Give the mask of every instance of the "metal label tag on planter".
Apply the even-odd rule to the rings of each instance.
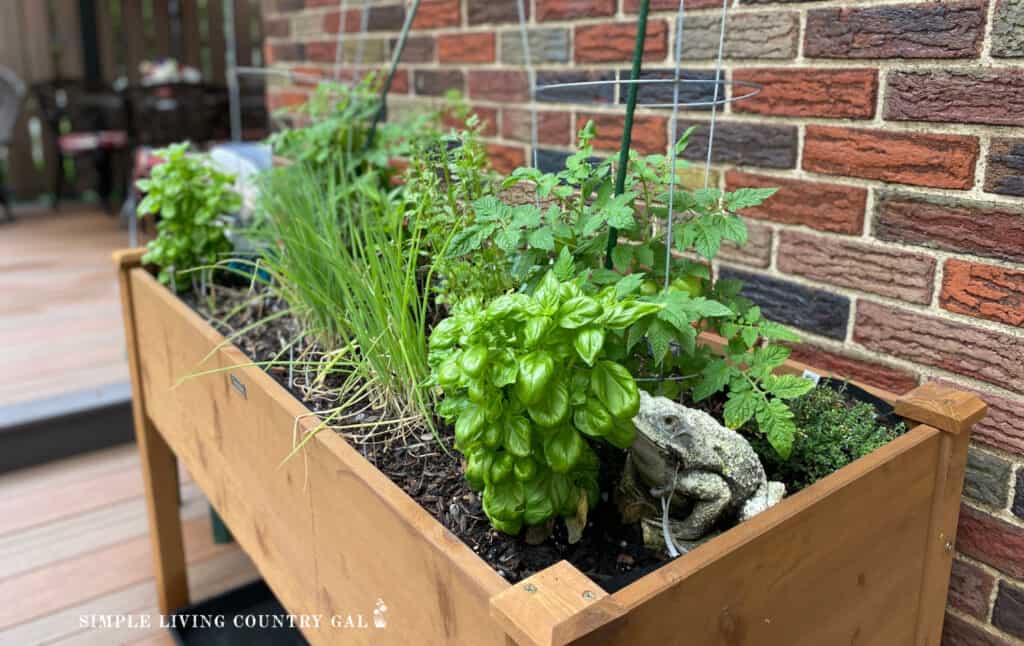
[[[821,376],[809,369],[805,369],[802,375],[802,377],[811,381],[816,385],[818,385],[821,379]]]
[[[231,385],[243,398],[243,399],[247,399],[247,394],[246,387],[235,375],[231,374],[229,378]]]

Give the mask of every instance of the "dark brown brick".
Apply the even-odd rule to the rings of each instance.
[[[804,49],[805,56],[816,58],[851,58],[868,59],[891,58],[973,58],[979,55],[985,27],[985,1],[975,0],[967,2],[948,2],[855,8],[817,9],[808,12]]]
[[[302,61],[306,55],[306,48],[303,44],[297,43],[267,43],[268,63],[294,61]]]
[[[809,125],[806,129],[804,148],[803,167],[808,171],[930,187],[968,189],[973,185],[975,165],[979,151],[978,138],[971,136],[890,132],[886,131]]]
[[[846,239],[789,231],[781,233],[777,263],[782,272],[801,276],[818,281],[920,304],[930,304],[936,263],[932,257],[896,249],[866,244]]]
[[[990,606],[990,598],[995,582],[995,578],[985,570],[964,560],[955,559],[952,566],[948,601],[950,606],[964,613],[983,620],[987,619]]]
[[[727,171],[726,184],[729,191],[745,187],[760,188],[775,187],[779,190],[762,205],[743,210],[745,216],[788,224],[802,225],[824,231],[854,235],[859,235],[863,230],[867,192],[864,188],[845,186],[812,181],[796,180],[752,174],[739,171]]]
[[[991,56],[996,57],[1024,57],[1024,0],[998,0],[994,11],[991,32]]]
[[[678,9],[678,0],[651,0],[650,5],[650,11],[669,11],[676,12]],[[721,7],[721,0],[686,0],[685,5],[685,10],[717,7]],[[639,12],[640,0],[624,0],[624,12],[635,14]]]
[[[1015,497],[1011,507],[1012,513],[1019,518],[1024,519],[1024,467],[1020,467],[1017,472],[1015,493]]]
[[[995,636],[960,618],[947,612],[943,626],[942,646],[1012,646],[1008,640]]]
[[[519,19],[517,2],[513,1],[478,0],[467,0],[467,9],[468,21],[470,25],[475,25],[487,23],[518,23]],[[530,2],[524,2],[524,10],[528,19],[530,15]]]
[[[993,609],[992,624],[1003,631],[1020,639],[1024,639],[1024,588],[1010,584],[1006,581],[1000,581],[998,593]]]
[[[732,106],[735,111],[777,116],[847,118],[869,118],[874,117],[878,78],[877,70],[869,69],[826,70],[821,69],[767,68],[733,70],[733,80],[756,83],[762,86],[761,92],[752,98],[739,101]],[[733,86],[733,92],[743,94],[746,90],[741,87]]]
[[[742,294],[760,306],[765,316],[772,320],[833,339],[845,339],[849,315],[850,302],[847,297],[778,278],[723,267],[718,271],[721,278],[742,280],[743,284]]]
[[[276,18],[269,18],[264,21],[264,36],[274,38],[287,38],[290,34],[290,20],[286,17],[278,17]]]
[[[592,25],[579,25],[575,27],[574,45],[576,62],[581,63],[610,62],[622,62],[631,60],[637,36],[637,25],[633,23],[603,23]],[[665,20],[651,19],[647,25],[644,54],[644,60],[661,60],[666,56],[668,27]]]
[[[416,95],[440,96],[452,89],[464,91],[464,80],[463,73],[459,70],[438,70],[420,69],[414,71],[414,86]]]
[[[970,447],[968,457],[963,492],[966,497],[996,509],[1002,509],[1006,506],[1009,492],[1012,470],[1011,463],[996,455],[982,451],[974,447]]]
[[[967,71],[917,70],[892,72],[887,75],[887,88],[885,100],[885,118],[891,120],[992,124],[997,125],[1024,125],[1024,69],[985,70],[973,69]]]
[[[429,63],[434,61],[435,53],[435,39],[431,36],[412,36],[407,39],[403,51],[401,61],[404,63]],[[389,45],[392,54],[397,46],[398,38],[390,40]]]
[[[337,42],[332,40],[325,40],[306,43],[304,47],[305,51],[304,60],[310,62],[333,63],[336,59]]]
[[[879,195],[874,234],[880,239],[973,254],[1018,262],[1024,261],[1024,210],[1003,205],[941,197],[921,197],[885,192]]]
[[[792,351],[791,359],[808,364],[812,368],[824,369],[840,377],[854,380],[899,394],[903,394],[917,387],[919,378],[914,373],[875,362],[831,351],[813,345],[801,343],[790,346]]]
[[[877,303],[862,299],[858,301],[853,339],[867,349],[972,377],[1018,392],[1024,392],[1024,339],[1012,335]]]
[[[553,145],[569,145],[572,141],[571,113],[563,111],[537,110],[537,131],[539,143]],[[526,142],[531,142],[532,116],[530,109],[514,108],[502,108],[502,138]]]
[[[1018,527],[966,505],[962,505],[957,536],[957,547],[960,552],[993,567],[1002,572],[1018,578],[1024,577],[1024,559],[1020,559],[1024,551],[1024,528]]]
[[[529,80],[525,71],[508,69],[494,70],[470,70],[468,79],[469,95],[476,100],[483,99],[504,102],[522,102],[527,100],[529,96]]]
[[[667,152],[668,145],[667,126],[668,120],[664,117],[637,114],[635,118],[631,135],[631,149],[644,154],[663,154]],[[593,143],[595,149],[612,152],[618,151],[621,147],[623,120],[620,114],[594,113],[579,112],[576,117],[580,128],[589,121],[593,121],[596,127],[596,134]]]
[[[538,21],[571,20],[581,17],[589,18],[615,15],[617,0],[536,0]]]
[[[940,300],[942,307],[953,312],[991,320],[1014,326],[1024,326],[1024,271],[949,258],[944,267]]]
[[[440,63],[490,63],[495,61],[496,55],[496,38],[494,32],[461,33],[445,34],[437,36],[438,59]]]
[[[1024,138],[993,138],[990,144],[984,185],[984,189],[989,192],[1009,195],[1024,196]]]
[[[792,168],[796,166],[797,144],[797,132],[795,126],[771,125],[723,121],[719,121],[716,125],[712,157],[712,162],[775,168]],[[692,124],[699,126],[690,137],[689,144],[681,156],[687,159],[702,162],[706,159],[710,132],[707,124],[680,123],[680,133]]]

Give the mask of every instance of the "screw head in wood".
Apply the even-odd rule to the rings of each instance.
[[[593,600],[595,595],[591,591],[587,590],[582,593],[582,595],[583,599],[588,600]]]
[[[537,592],[537,588],[534,584],[530,583],[528,583],[524,586],[524,590],[529,593],[533,593]]]

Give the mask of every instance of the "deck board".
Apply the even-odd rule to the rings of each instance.
[[[117,383],[125,383],[128,379],[116,275],[111,259],[112,251],[127,245],[127,233],[119,228],[118,219],[91,208],[70,206],[56,213],[43,209],[19,209],[16,221],[0,227],[0,338],[0,355],[7,359],[4,371],[0,372],[0,427],[3,422],[3,407]]]
[[[145,644],[170,644],[160,629],[107,629],[83,627],[80,617],[92,614],[143,614],[152,616],[153,625],[159,625],[139,462],[134,446],[114,448],[0,476],[0,644],[59,644],[69,646],[139,642]],[[193,601],[204,599],[259,578],[254,566],[236,544],[220,545],[213,544],[207,502],[194,482],[184,473],[182,479],[182,512],[189,571],[189,586]]]

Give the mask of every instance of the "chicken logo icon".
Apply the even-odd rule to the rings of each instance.
[[[375,608],[373,612],[373,622],[375,627],[379,629],[384,628],[387,626],[386,614],[388,609],[382,599],[378,599],[375,605]]]

